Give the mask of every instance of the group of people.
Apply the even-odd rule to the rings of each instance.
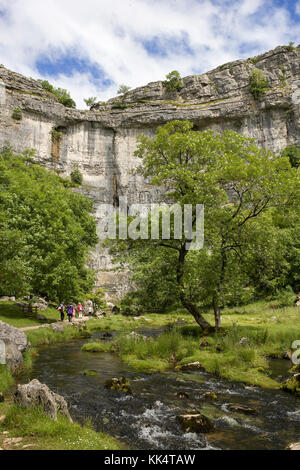
[[[65,310],[65,308],[64,303],[60,303],[60,304],[57,308],[57,309],[60,313],[61,317],[61,321],[63,322],[65,318],[65,311],[66,311],[68,318],[69,322],[71,323],[76,316],[76,311],[77,309],[78,318],[81,319],[83,318],[84,308],[82,304],[80,302],[76,307],[73,303],[69,303]],[[88,314],[90,317],[93,313],[93,309],[91,305],[88,308]]]

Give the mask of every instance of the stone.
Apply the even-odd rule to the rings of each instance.
[[[287,446],[287,450],[292,450],[292,451],[296,450],[300,450],[300,442],[296,442],[298,443],[293,443]]]
[[[211,400],[215,400],[217,399],[217,395],[213,392],[207,392],[203,394],[202,398],[204,399]]]
[[[64,333],[64,329],[62,324],[58,323],[53,323],[51,326],[53,331],[59,333]]]
[[[181,366],[178,368],[182,371],[203,371],[204,373],[205,369],[200,362],[196,361],[198,362],[189,363]]]
[[[248,343],[249,341],[250,340],[246,337],[242,337],[240,341],[239,342],[240,345],[244,345]]]
[[[257,414],[258,412],[256,409],[249,407],[241,405],[229,405],[228,408],[230,411],[240,413],[251,415]]]
[[[5,446],[16,445],[20,444],[23,440],[23,438],[21,437],[19,438],[8,438],[4,440],[3,445]]]
[[[175,394],[178,398],[183,399],[188,399],[189,397],[189,393],[185,392],[178,392]]]
[[[4,296],[0,298],[0,302],[9,302],[10,301],[10,297],[6,296]]]
[[[85,370],[84,373],[85,376],[95,376],[99,375],[97,371],[93,370]]]
[[[114,378],[107,380],[105,384],[105,388],[111,390],[117,390],[129,395],[132,395],[132,391],[130,381],[124,377],[120,377],[122,378]]]
[[[42,321],[47,321],[47,318],[43,315],[37,315],[37,320]]]
[[[6,417],[6,415],[1,415],[0,418],[0,424],[1,424],[5,421]]]
[[[68,418],[71,423],[72,419],[70,415],[68,410],[68,406],[66,400],[61,396],[57,394],[52,391],[45,385],[40,383],[38,380],[34,379],[29,383],[25,385],[18,385],[17,390],[15,394],[15,402],[25,408],[29,408],[37,406],[42,406],[45,413],[49,417],[54,420],[57,420],[58,413],[60,413],[64,416]]]
[[[27,336],[17,328],[7,324],[0,321],[0,340],[4,341],[5,347],[5,354],[6,364],[9,368],[13,369],[19,367],[23,362],[23,354],[28,347],[28,343]]]
[[[181,415],[177,416],[177,419],[180,424],[185,432],[190,433],[213,433],[215,430],[215,426],[207,417],[202,414],[198,413],[199,414],[189,414]]]

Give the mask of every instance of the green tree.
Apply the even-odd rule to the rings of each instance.
[[[286,147],[285,148],[282,152],[282,156],[284,157],[288,157],[292,166],[293,167],[298,168],[300,165],[300,148],[295,145],[291,145]]]
[[[86,268],[89,252],[97,242],[95,218],[91,215],[93,203],[85,197],[67,189],[68,182],[32,162],[32,151],[27,151],[22,155],[15,155],[8,146],[0,155],[0,295],[12,294],[16,295],[27,294],[42,296],[54,301],[63,300],[78,299],[92,288],[94,283],[94,273]]]
[[[255,69],[251,72],[250,77],[249,92],[253,95],[254,99],[258,100],[266,91],[269,87],[268,80],[265,74],[262,70],[258,69]]]
[[[56,96],[56,97],[60,103],[69,108],[76,108],[76,104],[74,100],[71,98],[70,94],[66,89],[58,88],[53,87],[47,80],[38,80],[38,82],[42,85],[43,89]]]
[[[89,97],[91,98],[84,99],[84,101],[87,107],[91,108],[97,101],[97,97]]]
[[[113,243],[112,251],[132,266],[137,287],[142,286],[142,294],[146,296],[145,284],[150,289],[152,299],[167,297],[169,302],[176,300],[192,315],[203,330],[210,331],[214,329],[203,315],[203,308],[212,306],[215,316],[215,329],[221,326],[221,309],[227,301],[244,297],[253,284],[257,287],[266,280],[275,279],[277,283],[282,282],[287,270],[282,233],[276,221],[280,214],[299,201],[299,175],[291,167],[287,158],[277,156],[256,147],[254,141],[229,130],[220,135],[211,130],[201,132],[193,131],[193,124],[187,121],[173,121],[158,129],[154,139],[139,135],[136,154],[142,161],[138,173],[151,180],[152,185],[166,187],[165,202],[175,202],[182,207],[186,204],[205,204],[205,243],[203,249],[196,251],[188,250],[189,239],[186,235],[180,240],[141,240],[118,241]],[[194,213],[193,224],[195,229],[196,218]]]
[[[117,94],[119,95],[122,94],[122,95],[128,93],[126,92],[130,91],[131,87],[124,84],[121,84],[119,87]]]
[[[180,91],[183,87],[184,86],[179,72],[175,70],[166,75],[166,81],[164,81],[164,86],[170,91]]]

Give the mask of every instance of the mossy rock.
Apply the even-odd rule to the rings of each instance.
[[[130,380],[125,378],[126,377],[123,377],[119,378],[114,378],[107,380],[104,387],[110,390],[115,390],[120,391],[126,394],[131,395],[133,394],[131,387],[131,385]]]
[[[99,375],[97,371],[93,370],[85,370],[84,373],[85,376],[95,376]]]
[[[300,397],[300,382],[299,378],[300,374],[297,374],[297,375],[285,381],[281,386],[282,390]]]
[[[188,433],[192,432],[199,433],[211,433],[215,431],[215,426],[207,417],[202,414],[198,413],[199,414],[189,414],[181,415],[177,416],[177,419],[184,431]]]

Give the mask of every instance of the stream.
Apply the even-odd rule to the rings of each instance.
[[[238,450],[263,449],[284,449],[286,445],[300,440],[300,400],[284,392],[250,387],[202,372],[177,372],[159,373],[150,375],[140,374],[120,360],[117,355],[108,353],[93,354],[80,351],[82,345],[92,339],[64,343],[39,348],[39,355],[34,362],[29,379],[35,378],[46,384],[53,390],[66,398],[72,417],[82,423],[90,417],[96,429],[116,437],[134,450],[185,450],[234,449]],[[206,435],[183,432],[175,417],[192,409],[200,411],[214,421],[216,428],[215,433]],[[132,380],[133,396],[105,389],[104,385],[107,379],[123,376]],[[271,363],[273,377],[288,375],[290,361],[276,360]],[[229,411],[228,407],[233,404],[252,407],[258,410],[258,415],[246,415]],[[151,336],[157,336],[163,329],[146,327],[138,332]],[[217,400],[205,400],[200,396],[206,392],[214,392],[217,396]],[[98,371],[98,376],[85,376],[83,371],[87,369]],[[181,399],[177,395],[178,391],[188,393],[188,398]],[[99,338],[101,333],[93,334],[93,338]]]

